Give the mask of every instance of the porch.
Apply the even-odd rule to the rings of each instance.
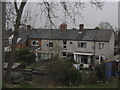
[[[94,53],[90,53],[80,52],[75,52],[73,53],[74,57],[74,60],[79,63],[82,64],[87,64],[91,65],[93,59]]]

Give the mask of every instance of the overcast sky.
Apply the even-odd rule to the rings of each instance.
[[[68,21],[68,28],[77,28],[80,26],[77,26],[82,23],[85,25],[85,28],[94,28],[99,25],[100,22],[105,21],[109,22],[112,26],[113,24],[113,27],[118,27],[118,3],[116,2],[108,2],[104,3],[104,6],[102,10],[95,8],[97,7],[92,7],[90,3],[86,2],[85,7],[85,8],[80,11],[82,15],[82,19],[81,17],[78,18],[76,22],[77,22],[78,25],[75,25],[72,23]],[[37,19],[33,19],[34,22],[36,22],[34,26],[35,27],[37,28],[42,27],[44,28],[45,22],[46,21],[44,17],[43,16],[42,20],[37,17]],[[25,7],[29,7],[29,8],[33,13],[34,15],[34,11],[36,11],[40,9],[36,6],[35,5],[37,4],[33,3],[31,3],[29,4]],[[57,27],[59,27],[60,24],[64,22],[63,19],[64,21],[64,17],[62,17],[62,13],[60,12],[59,11],[58,15],[61,15],[61,20],[54,20],[54,23],[55,21]],[[33,24],[33,22],[30,23]]]
[[[83,13],[84,18],[85,19],[80,21],[83,22],[85,25],[85,27],[94,27],[98,25],[101,21],[106,21],[111,23],[111,25],[115,26],[113,27],[118,27],[118,3],[116,2],[106,2],[102,10],[96,10],[96,8],[91,7],[90,4],[87,4],[86,7],[82,13]]]

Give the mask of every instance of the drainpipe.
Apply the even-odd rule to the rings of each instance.
[[[120,90],[120,79],[119,72],[120,74],[119,68],[119,64],[120,60],[116,60],[117,64],[117,70],[118,78],[117,76],[118,82],[118,87]]]
[[[28,46],[28,36],[27,34],[26,46]]]
[[[92,64],[92,66],[95,66],[95,44],[96,40],[94,40],[94,58]]]

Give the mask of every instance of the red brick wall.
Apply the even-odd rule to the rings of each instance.
[[[17,45],[17,49],[21,49],[21,45],[19,45],[21,44]]]
[[[17,45],[17,49],[25,48],[26,46],[26,42],[26,41],[22,43],[24,44],[19,44]]]
[[[31,45],[32,40],[38,40],[39,44],[38,46],[41,46],[41,40],[39,39],[32,39],[32,38],[28,40],[28,46],[32,46]]]
[[[23,44],[19,44],[17,45],[17,49],[25,48],[27,44],[27,42],[26,40]],[[32,46],[31,45],[32,40],[38,40],[39,44],[40,47],[41,45],[41,40],[39,39],[28,39],[28,46]]]
[[[27,44],[26,40],[22,45],[21,47],[24,48],[26,47],[26,42]]]

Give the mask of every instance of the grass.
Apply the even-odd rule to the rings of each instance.
[[[81,86],[81,88],[117,88],[117,85],[113,84],[106,84],[101,83],[97,84],[85,85]]]
[[[61,87],[63,86],[60,87],[56,87],[59,88],[117,88],[117,85],[113,84],[108,84],[98,83],[100,84],[95,84],[83,85],[70,87]]]
[[[36,87],[28,83],[24,83],[22,84],[17,88],[34,88]]]
[[[19,85],[7,84],[3,84],[3,88],[34,88],[36,87],[32,85],[27,82],[23,83]]]
[[[70,87],[59,86],[61,87],[57,86],[59,87],[53,87],[56,88],[117,88],[117,85],[115,84],[108,84],[98,83],[100,84],[95,84],[83,85]],[[33,85],[27,82],[23,83],[19,85],[5,85],[2,87],[7,88],[36,88],[35,85]],[[46,88],[47,88],[47,87],[46,86]]]

